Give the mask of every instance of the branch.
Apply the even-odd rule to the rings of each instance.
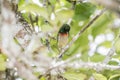
[[[55,60],[51,62],[51,66],[45,71],[45,74],[44,72],[42,76],[40,74],[38,78],[42,78],[40,77],[44,76],[51,72],[51,71],[55,71],[55,72],[60,70],[58,69],[62,69],[62,70],[66,67],[64,66],[68,66],[66,65],[72,61],[77,59],[77,60],[82,56],[80,54],[76,54],[76,55],[71,57],[68,59],[64,61],[60,60],[62,61],[57,61],[56,63],[56,60]]]
[[[97,71],[99,69],[106,70],[104,69],[111,70],[120,70],[120,66],[109,65],[101,63],[88,62],[78,61],[79,62],[76,61],[71,64],[66,65],[69,67],[70,67],[78,69],[78,68],[82,68],[93,69]]]
[[[105,1],[101,0],[95,0],[96,2],[100,4],[113,11],[118,13],[119,15],[120,13],[120,6],[119,8],[120,3],[119,0],[118,1],[116,0],[103,0]]]
[[[103,13],[105,11],[103,10],[98,14],[85,26],[75,35],[77,36],[74,36],[72,40],[70,41],[72,42],[70,42],[64,47],[60,53],[60,55],[58,55],[57,59],[61,58],[62,56],[65,52],[66,51],[67,51],[70,46],[81,36],[83,32],[93,24]]]
[[[56,71],[56,75],[58,72],[57,71],[61,70],[61,71],[68,67],[71,68],[76,69],[83,68],[97,70],[95,71],[102,70],[120,70],[120,66],[118,65],[119,66],[115,65],[117,66],[111,65],[110,65],[102,63],[88,62],[81,61],[80,58],[81,57],[80,54],[76,54],[78,55],[73,56],[70,58],[64,61],[58,61],[54,64],[52,64],[52,66],[42,75],[44,76],[51,72],[52,75],[52,71],[54,74]]]
[[[118,32],[118,34],[117,37],[115,39],[112,44],[112,46],[108,52],[103,62],[104,64],[108,64],[115,52],[115,47],[114,47],[116,43],[120,36]]]
[[[111,49],[110,47],[110,51],[109,49],[108,53],[103,62],[104,64],[108,64],[108,63],[111,59],[115,51],[115,49],[113,45]]]

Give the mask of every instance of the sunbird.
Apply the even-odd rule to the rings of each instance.
[[[69,35],[70,27],[68,24],[63,24],[59,30],[58,33],[57,37],[58,47],[59,51],[63,49],[66,45],[68,43],[68,39]]]

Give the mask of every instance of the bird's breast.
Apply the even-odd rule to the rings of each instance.
[[[63,34],[59,34],[58,39],[58,47],[60,48],[64,48],[65,46],[68,42],[68,34],[64,33],[65,34],[61,33]]]

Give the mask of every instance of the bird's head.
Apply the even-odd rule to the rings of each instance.
[[[63,24],[59,31],[59,33],[68,33],[70,30],[70,26],[67,24]]]

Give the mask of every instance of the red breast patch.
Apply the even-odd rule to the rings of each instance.
[[[63,36],[68,36],[68,33],[61,33],[58,35]]]

